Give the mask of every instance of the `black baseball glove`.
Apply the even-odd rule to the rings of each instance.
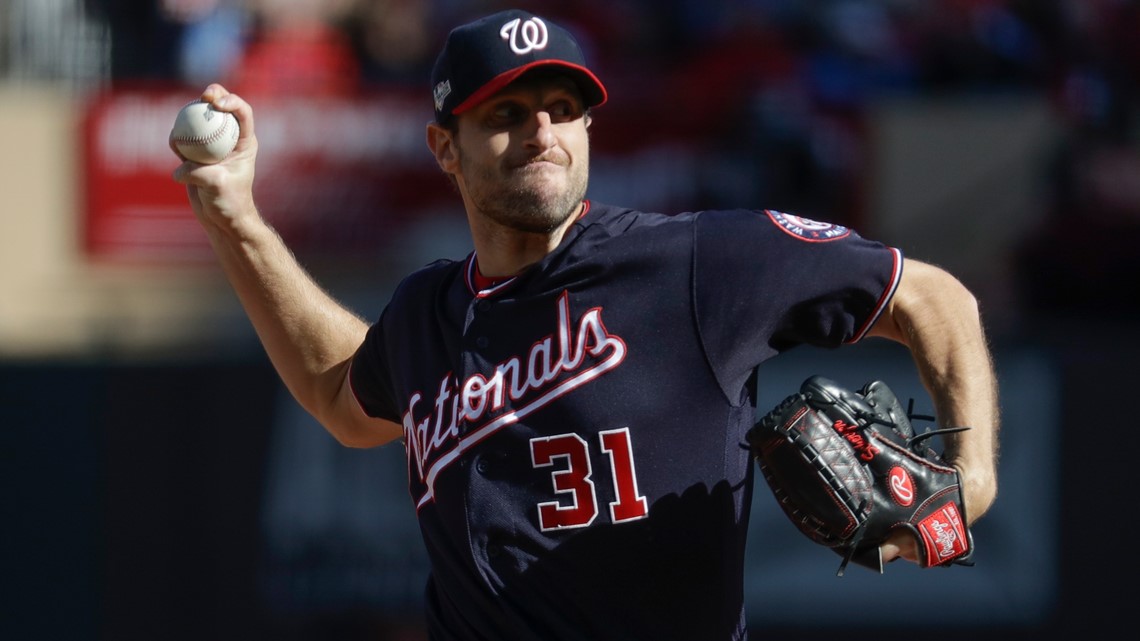
[[[849,561],[880,572],[884,571],[879,546],[895,528],[905,528],[918,537],[919,566],[972,565],[973,542],[964,513],[958,472],[926,445],[928,437],[968,427],[946,428],[915,435],[910,419],[934,419],[905,411],[892,391],[882,381],[873,381],[855,393],[828,379],[812,375],[801,388],[770,411],[747,434],[748,444],[762,473],[782,509],[803,534],[818,543],[831,548],[843,558],[837,574],[842,576]]]

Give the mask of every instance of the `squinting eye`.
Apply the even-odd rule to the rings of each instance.
[[[553,117],[570,119],[576,116],[577,110],[574,104],[569,101],[560,101],[551,106],[550,111]]]

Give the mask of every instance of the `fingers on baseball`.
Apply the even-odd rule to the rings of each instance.
[[[211,103],[216,110],[233,113],[239,124],[239,136],[236,149],[241,149],[246,141],[252,138],[254,125],[252,106],[239,95],[231,92],[224,86],[218,83],[212,83],[202,93],[201,100]]]

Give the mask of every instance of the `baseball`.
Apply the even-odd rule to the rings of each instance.
[[[237,120],[231,113],[215,111],[210,104],[199,101],[194,101],[184,106],[178,113],[171,133],[171,137],[177,149],[186,159],[204,164],[213,164],[221,161],[233,150],[238,140],[239,128]]]

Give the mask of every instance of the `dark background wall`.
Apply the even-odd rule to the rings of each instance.
[[[11,624],[9,639],[244,638],[258,630],[256,575],[258,540],[257,518],[276,380],[263,362],[123,365],[82,362],[0,367],[0,421],[4,442],[5,546],[5,627]]]

